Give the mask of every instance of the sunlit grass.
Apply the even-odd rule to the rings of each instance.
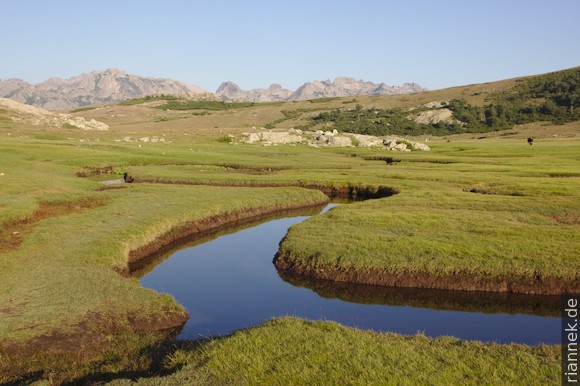
[[[175,373],[167,376],[139,380],[138,384],[151,385],[200,384],[228,384],[245,385],[268,384],[348,385],[389,384],[403,385],[420,384],[554,384],[560,380],[560,349],[556,346],[535,346],[485,344],[478,342],[466,342],[452,337],[430,338],[421,335],[407,336],[366,332],[343,327],[331,322],[309,322],[292,318],[274,319],[259,327],[237,332],[226,338],[213,340],[191,349],[181,349],[172,355],[177,364]],[[131,384],[125,381],[118,381],[113,384]]]
[[[183,310],[172,298],[141,287],[137,280],[121,276],[129,252],[188,222],[231,211],[310,204],[326,199],[320,192],[295,187],[316,184],[328,186],[388,186],[400,192],[392,197],[342,206],[293,228],[281,248],[306,266],[337,268],[400,270],[409,268],[440,274],[465,271],[480,275],[537,275],[574,279],[580,269],[578,220],[580,211],[580,142],[550,137],[562,128],[537,126],[528,130],[551,132],[529,147],[524,131],[513,137],[432,139],[432,152],[395,153],[376,149],[314,149],[303,146],[266,147],[220,143],[218,139],[230,133],[237,134],[284,117],[282,110],[312,108],[312,102],[252,106],[234,111],[217,111],[208,116],[194,116],[189,113],[154,110],[143,106],[115,106],[81,111],[89,118],[101,119],[111,125],[110,132],[84,132],[70,128],[56,129],[18,125],[7,119],[0,120],[0,235],[13,241],[0,254],[0,382],[16,379],[1,376],[47,370],[44,379],[74,379],[102,372],[145,371],[151,368],[145,358],[159,347],[159,337],[134,335],[130,320],[156,320]],[[184,367],[168,378],[150,380],[170,384],[188,381],[203,383],[324,383],[326,379],[336,383],[532,383],[538,379],[553,382],[557,349],[467,343],[448,338],[433,339],[364,333],[329,324],[282,320],[195,347],[181,347],[166,354],[163,360],[171,368]],[[3,347],[25,347],[39,337],[82,334],[90,317],[100,317],[93,327],[109,350],[99,346],[73,360],[52,352],[34,354],[32,359],[3,354]],[[485,99],[484,87],[475,85],[468,88],[389,98],[356,98],[363,106],[406,107],[462,94],[471,103]],[[158,181],[164,184],[140,183],[104,190],[97,181],[120,178],[115,174],[91,175],[92,166],[126,170],[139,181]],[[74,208],[43,217],[35,215],[44,204],[57,208],[70,205]],[[167,143],[139,143],[136,138],[155,135],[167,139]],[[322,110],[343,105],[343,99],[317,102]],[[364,159],[385,155],[398,159],[396,164]],[[575,123],[565,126],[569,138],[580,128]],[[90,207],[74,206],[83,201],[100,203]],[[280,125],[290,127],[298,122],[286,120]],[[254,188],[273,184],[280,188]],[[202,184],[223,186],[189,186],[185,184]]]

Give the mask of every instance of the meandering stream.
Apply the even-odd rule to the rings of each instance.
[[[190,317],[177,339],[192,339],[229,334],[238,329],[255,326],[273,317],[290,315],[313,320],[332,320],[344,325],[384,332],[414,334],[419,331],[430,337],[450,335],[461,339],[532,344],[545,343],[560,343],[560,319],[558,313],[559,298],[498,294],[467,293],[451,291],[416,290],[353,285],[296,278],[281,278],[272,262],[280,242],[290,226],[304,221],[309,215],[271,220],[233,233],[220,236],[203,244],[177,251],[141,278],[141,285],[170,294],[185,307]],[[336,204],[331,204],[323,210],[327,210]]]

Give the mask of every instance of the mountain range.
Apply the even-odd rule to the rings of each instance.
[[[364,81],[346,77],[337,77],[333,82],[332,80],[307,82],[294,91],[282,88],[279,84],[272,84],[268,89],[254,89],[246,91],[241,90],[239,86],[232,82],[223,82],[214,94],[222,100],[246,100],[254,102],[286,101],[299,100],[303,100],[326,97],[342,97],[366,95],[385,95],[415,93],[427,90],[416,83],[406,83],[402,86],[389,86],[384,83],[376,84],[372,82]]]
[[[427,90],[416,83],[406,83],[401,86],[389,86],[384,83],[377,84],[345,77],[338,77],[334,80],[307,82],[294,91],[284,88],[276,83],[265,89],[242,90],[238,85],[232,82],[223,82],[214,94],[198,86],[175,80],[132,75],[118,69],[108,69],[100,72],[92,72],[68,79],[51,78],[42,83],[32,84],[20,79],[0,80],[0,97],[7,98],[23,103],[52,110],[74,108],[98,103],[115,102],[152,95],[185,95],[195,97],[214,98],[229,101],[240,101],[263,102],[302,100],[326,97],[402,94],[421,92]]]

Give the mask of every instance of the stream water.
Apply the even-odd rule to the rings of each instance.
[[[294,316],[314,320],[332,320],[344,325],[383,332],[410,334],[421,332],[430,337],[448,335],[469,340],[493,341],[503,343],[515,342],[529,344],[547,343],[552,344],[560,343],[559,297],[551,297],[404,289],[349,284],[280,276],[272,262],[280,242],[290,226],[304,221],[310,216],[296,216],[272,220],[221,236],[205,243],[177,251],[141,278],[141,285],[174,296],[186,309],[190,317],[177,339],[193,339],[229,334],[236,330],[258,325],[273,317]],[[335,204],[331,204],[323,210],[329,210]]]

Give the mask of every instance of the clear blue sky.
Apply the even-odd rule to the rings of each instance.
[[[332,79],[341,75],[393,85],[415,82],[432,89],[548,72],[580,65],[580,1],[576,0],[388,1],[295,0],[275,1],[192,1],[102,0],[96,1],[66,0],[5,0],[0,5],[0,79],[21,78],[34,84],[55,76],[67,78],[91,71],[115,67],[137,75],[172,78],[196,84],[214,92],[222,81],[232,80],[243,88],[268,87],[272,82],[294,89],[306,81]]]

